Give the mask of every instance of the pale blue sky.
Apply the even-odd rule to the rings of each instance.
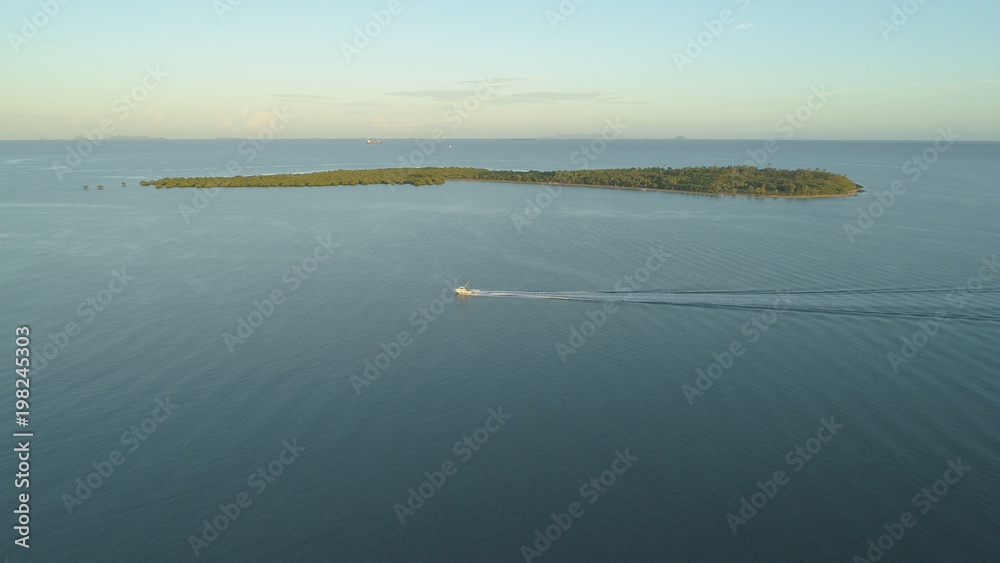
[[[0,139],[71,138],[109,118],[116,134],[192,138],[237,137],[256,133],[277,107],[296,115],[278,137],[427,137],[442,127],[449,137],[500,138],[596,133],[608,118],[626,123],[629,138],[784,138],[779,119],[809,101],[813,87],[831,93],[794,132],[795,139],[928,139],[949,125],[967,140],[1000,140],[1000,3],[977,0],[842,0],[834,3],[781,0],[584,1],[554,29],[545,13],[558,11],[561,0],[510,0],[494,3],[401,1],[402,10],[349,63],[341,50],[387,1],[330,2],[245,0],[221,18],[216,9],[228,0],[175,0],[171,2],[70,1],[29,39],[21,18],[43,20],[38,0],[5,0],[0,7],[0,77]],[[733,17],[699,54],[679,69],[674,55],[727,8]],[[141,85],[149,67],[167,73],[127,115],[114,101]],[[454,103],[472,99],[479,79],[493,76],[495,93],[464,117],[454,111]],[[895,6],[920,7],[885,38],[878,21],[890,21]]]

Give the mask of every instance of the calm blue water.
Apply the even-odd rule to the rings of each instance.
[[[886,561],[996,561],[1000,554],[998,526],[1000,276],[991,267],[1000,248],[1000,144],[954,144],[916,180],[901,168],[931,143],[787,142],[768,161],[777,168],[827,168],[867,187],[860,197],[816,200],[726,198],[565,187],[554,199],[542,186],[455,182],[433,187],[379,186],[202,191],[139,188],[140,179],[217,174],[232,160],[247,174],[395,166],[416,148],[413,142],[274,141],[249,161],[236,141],[106,141],[76,168],[55,173],[50,164],[66,156],[65,142],[0,142],[0,256],[3,302],[1,355],[14,358],[14,326],[30,325],[35,366],[31,391],[31,554],[7,541],[1,553],[14,561],[525,561],[849,561],[870,552]],[[591,163],[595,167],[738,165],[763,144],[751,141],[615,141]],[[583,141],[455,141],[439,146],[426,164],[516,169],[567,169]],[[452,300],[448,287],[471,280],[470,287],[506,294]],[[887,207],[876,199],[896,179],[906,187]],[[8,395],[6,429],[13,433],[13,398]],[[4,506],[15,506],[15,491],[7,480]],[[909,511],[916,524],[893,527]],[[544,206],[525,216],[527,199]],[[11,449],[1,462],[11,478]],[[859,207],[877,216],[859,223]]]

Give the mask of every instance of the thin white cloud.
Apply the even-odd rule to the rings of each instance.
[[[495,104],[518,104],[574,102],[625,103],[620,96],[608,92],[592,91],[588,92],[566,91],[534,91],[509,94],[502,94],[494,93],[489,96],[488,101]],[[403,91],[391,92],[387,95],[395,96],[425,99],[432,102],[460,102],[478,94],[474,91],[437,89],[437,90]]]
[[[488,80],[492,83],[500,83],[522,81],[534,80],[546,78],[544,75],[526,75],[524,76],[520,76],[496,78],[491,78]],[[460,84],[479,84],[483,82],[481,78],[480,80],[465,80],[457,82]]]

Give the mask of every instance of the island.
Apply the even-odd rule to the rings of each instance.
[[[747,166],[722,167],[652,168],[604,169],[568,171],[518,171],[455,167],[437,168],[390,168],[363,170],[339,170],[323,172],[245,176],[197,177],[166,178],[139,182],[144,186],[160,188],[209,188],[337,186],[386,184],[435,185],[451,181],[478,181],[588,187],[717,195],[768,197],[841,197],[854,195],[862,188],[844,176],[821,170],[785,170]]]

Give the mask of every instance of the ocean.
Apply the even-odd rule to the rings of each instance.
[[[30,489],[12,487],[19,438],[9,437],[5,466],[9,561],[470,561],[615,562],[996,561],[1000,555],[998,527],[1000,274],[995,260],[1000,246],[1000,144],[939,140],[923,142],[782,141],[766,151],[763,141],[633,140],[388,140],[377,146],[358,140],[190,141],[108,140],[89,148],[68,141],[0,142],[0,269],[3,286],[3,358],[15,359],[16,327],[30,327],[30,424],[15,426],[15,396],[7,396],[7,435],[30,430]],[[170,176],[247,175],[417,165],[529,170],[666,166],[727,166],[755,160],[779,168],[818,168],[844,174],[865,188],[856,198],[768,199],[452,181],[443,185],[157,190],[138,182]],[[30,551],[15,545],[18,493],[30,493]],[[453,288],[467,284],[482,294],[456,299]]]

